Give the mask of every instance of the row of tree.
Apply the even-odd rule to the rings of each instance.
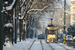
[[[3,43],[10,41],[13,45],[13,42],[17,43],[17,35],[19,35],[19,41],[24,40],[25,40],[25,39],[27,36],[26,32],[27,34],[27,30],[26,30],[28,27],[28,23],[29,17],[27,13],[27,12],[30,8],[32,4],[33,0],[3,0],[3,11],[2,9],[3,17],[4,28],[3,33],[4,31],[3,38]],[[26,36],[26,37],[25,38],[25,36]],[[4,43],[4,45],[5,45],[5,44]]]
[[[4,25],[4,29],[3,33],[4,31],[3,38],[3,43],[7,42],[8,40],[12,42],[13,44],[13,8],[15,7],[15,3],[18,1],[14,0],[16,1],[12,0],[13,1],[7,0],[8,1],[4,0],[3,1],[3,11],[2,9],[3,15],[3,21]],[[4,43],[4,45],[5,45],[5,44]]]

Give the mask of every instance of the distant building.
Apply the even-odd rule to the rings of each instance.
[[[74,22],[75,24],[75,0],[71,0],[71,26]]]

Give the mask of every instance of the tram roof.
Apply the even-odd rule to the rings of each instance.
[[[50,25],[47,26],[49,27],[57,27],[52,24]]]

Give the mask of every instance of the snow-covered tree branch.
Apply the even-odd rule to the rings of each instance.
[[[13,0],[12,4],[11,5],[6,7],[6,10],[11,10],[15,4],[16,2],[16,0]]]

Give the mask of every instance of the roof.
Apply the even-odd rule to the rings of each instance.
[[[47,26],[50,27],[52,27],[50,26],[56,27],[52,24]]]

